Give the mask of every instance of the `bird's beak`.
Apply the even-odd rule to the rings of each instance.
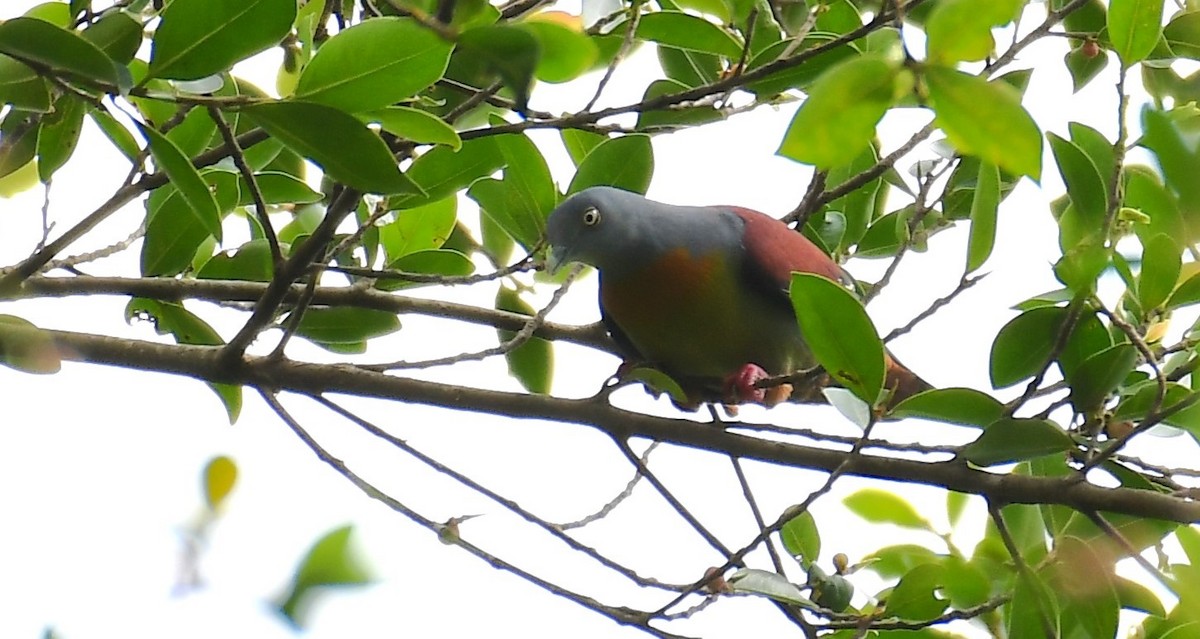
[[[565,250],[560,247],[550,246],[547,252],[546,261],[546,266],[547,272],[551,275],[555,274],[561,267],[570,261]]]

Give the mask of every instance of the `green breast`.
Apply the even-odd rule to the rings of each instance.
[[[601,284],[601,301],[610,318],[625,334],[644,359],[676,377],[724,379],[748,363],[757,364],[772,374],[788,373],[808,365],[811,358],[800,336],[794,317],[784,306],[741,284],[736,269],[714,254],[696,258],[683,249],[665,254],[650,267],[616,278],[604,278]]]

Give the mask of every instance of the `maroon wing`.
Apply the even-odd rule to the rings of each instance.
[[[745,222],[743,245],[746,251],[745,276],[749,279],[748,284],[759,290],[769,287],[783,292],[785,297],[790,284],[791,273],[796,271],[820,275],[845,285],[853,285],[853,280],[843,269],[810,240],[787,226],[782,222],[759,212],[739,207],[729,208]]]

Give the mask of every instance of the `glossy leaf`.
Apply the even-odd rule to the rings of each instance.
[[[966,272],[971,272],[981,267],[991,255],[995,240],[997,211],[1001,195],[999,170],[994,164],[985,161],[980,163],[978,179],[971,209],[971,224],[968,248]]]
[[[1137,282],[1137,295],[1142,308],[1147,310],[1157,308],[1166,301],[1174,289],[1178,279],[1181,267],[1181,249],[1176,240],[1164,234],[1158,234],[1144,244],[1141,269]]]
[[[786,550],[794,557],[800,558],[803,564],[809,564],[817,561],[820,555],[821,543],[820,535],[814,518],[810,512],[806,510],[788,521],[780,531],[780,537]]]
[[[69,74],[84,80],[101,83],[115,87],[119,80],[116,67],[111,59],[99,48],[75,32],[58,27],[50,23],[36,18],[19,17],[0,22],[0,53],[9,55],[20,60],[26,60],[44,65],[54,71]]]
[[[1049,132],[1047,137],[1064,181],[1073,206],[1084,218],[1086,224],[1095,234],[1100,232],[1107,208],[1107,191],[1104,182],[1095,164],[1082,149],[1071,141]]]
[[[382,129],[398,137],[419,143],[446,145],[455,151],[462,147],[462,141],[455,129],[441,119],[427,112],[412,108],[395,106],[361,114],[366,121],[379,123]]]
[[[876,488],[866,488],[855,492],[843,500],[844,505],[860,518],[873,523],[886,523],[908,528],[923,530],[930,530],[930,524],[910,503],[894,493]]]
[[[1145,59],[1158,43],[1162,32],[1162,18],[1163,4],[1162,0],[1111,0],[1107,16],[1108,37],[1126,67]]]
[[[1011,86],[1002,82],[993,82],[949,68],[930,67],[925,70],[930,102],[937,116],[935,121],[956,148],[965,154],[974,155],[1014,174],[1028,176],[1036,181],[1040,179],[1041,167],[1041,136],[1038,126],[1021,105],[1019,93]]]
[[[425,193],[424,197],[409,195],[396,196],[390,199],[389,205],[396,208],[416,206],[452,195],[505,166],[505,160],[492,137],[465,141],[460,150],[456,152],[447,147],[436,147],[418,157],[405,174],[420,186]]]
[[[654,166],[653,148],[648,135],[633,134],[604,140],[594,147],[582,161],[566,193],[572,194],[593,186],[606,185],[644,194],[648,188],[653,174]]]
[[[519,27],[504,25],[489,25],[468,30],[461,34],[458,45],[459,51],[481,61],[505,83],[516,95],[516,111],[524,112],[534,77],[542,52],[538,40],[529,32]]]
[[[912,77],[890,60],[878,55],[865,55],[842,63],[826,72],[813,86],[792,120],[777,153],[785,157],[825,169],[847,164],[866,149],[874,138],[876,125],[898,96],[907,92]]]
[[[1066,315],[1066,309],[1058,307],[1042,307],[1026,311],[1003,326],[998,333],[991,350],[990,361],[990,379],[994,388],[1003,388],[1017,383],[1034,375],[1045,365],[1051,354],[1061,323]]]
[[[967,388],[943,388],[920,393],[906,399],[890,411],[889,415],[896,418],[914,417],[955,424],[983,428],[1000,418],[1005,410],[1003,404],[994,398],[978,390]]]
[[[559,133],[562,141],[575,167],[578,168],[590,152],[610,138],[603,135],[588,131],[577,129],[562,129]]]
[[[364,21],[340,32],[323,44],[302,72],[294,95],[295,99],[323,104],[349,112],[358,112],[384,108],[412,96],[428,87],[441,78],[446,69],[452,47],[435,33],[411,19],[383,17]]]
[[[763,595],[773,600],[793,605],[810,608],[816,608],[815,604],[803,595],[799,588],[790,582],[782,575],[761,569],[743,568],[731,575],[727,581],[733,588],[735,592]]]
[[[149,71],[150,77],[184,80],[194,80],[227,70],[236,62],[277,44],[287,35],[296,17],[296,3],[292,0],[174,0],[162,11],[160,23],[154,34]]]
[[[380,240],[385,249],[390,261],[413,252],[440,248],[454,228],[457,217],[457,198],[447,198],[422,206],[395,212],[395,221],[380,228]]]
[[[699,17],[677,11],[661,11],[643,15],[638,23],[635,35],[639,39],[657,42],[681,49],[704,52],[722,56],[734,60],[738,59],[742,50],[741,44],[725,31],[716,25]]]
[[[332,178],[361,191],[386,194],[393,193],[420,193],[420,187],[400,172],[388,148],[378,136],[356,119],[339,110],[323,105],[300,102],[275,102],[259,104],[243,109],[244,115],[292,150],[316,163]]]
[[[961,454],[964,459],[978,466],[988,466],[1016,462],[1056,453],[1061,453],[1071,448],[1073,443],[1069,436],[1057,425],[1049,420],[1036,419],[1003,418],[988,426],[979,438],[964,448]]]
[[[885,375],[884,350],[875,328],[860,302],[846,289],[824,277],[802,273],[792,273],[790,294],[801,332],[805,336],[816,360],[836,380],[851,390],[870,406],[875,404],[882,389]]]
[[[553,374],[553,350],[549,342],[541,338],[533,337],[506,352],[505,356],[510,374],[530,393],[549,394]],[[535,314],[534,310],[516,291],[505,286],[501,286],[496,297],[496,309],[531,316]],[[505,330],[498,330],[500,341],[506,342],[514,338],[516,333]]]
[[[219,241],[221,237],[221,219],[217,203],[209,188],[189,159],[171,140],[151,127],[138,124],[139,128],[147,140],[151,154],[158,169],[167,175],[171,184],[177,190],[200,227]]]

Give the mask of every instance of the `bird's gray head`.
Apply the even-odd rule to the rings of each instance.
[[[635,193],[607,186],[599,186],[586,189],[568,198],[551,213],[547,221],[547,238],[550,248],[548,268],[552,271],[569,262],[581,262],[603,269],[613,266],[636,240],[645,216],[652,216],[656,210],[667,206],[647,199]]]

